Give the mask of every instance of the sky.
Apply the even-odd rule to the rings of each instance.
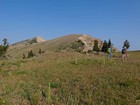
[[[96,38],[100,38],[102,41],[111,39],[112,43],[119,49],[121,50],[124,40],[128,40],[130,44],[130,50],[140,50],[140,0],[0,0],[0,42],[2,43],[3,38],[7,38],[9,43],[11,44],[19,41],[37,36],[41,36],[48,40],[62,36],[70,34],[88,34]]]

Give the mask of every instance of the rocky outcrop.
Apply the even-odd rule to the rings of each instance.
[[[101,50],[103,43],[100,39],[94,38],[92,36],[83,34],[80,38],[79,36],[79,40],[80,40],[84,43],[84,47],[83,51],[87,51],[86,52],[90,50],[93,50],[94,42],[96,39],[98,41],[98,45]]]
[[[37,37],[36,37],[29,39],[18,42],[11,45],[10,44],[10,49],[21,47],[22,47],[34,44],[41,43],[47,41],[45,39],[39,36]]]
[[[36,37],[32,40],[35,40],[36,43],[41,43],[47,41],[45,39],[39,36],[37,37]]]

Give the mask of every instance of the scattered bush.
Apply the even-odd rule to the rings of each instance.
[[[92,50],[88,50],[87,53],[92,53]]]
[[[28,58],[32,58],[34,55],[35,57],[35,55],[31,49],[28,53]]]
[[[39,54],[43,53],[42,52],[40,48],[39,50]]]
[[[23,55],[23,59],[26,59],[26,55],[24,53]]]
[[[42,51],[40,48],[38,53],[41,54],[45,52],[46,51]]]

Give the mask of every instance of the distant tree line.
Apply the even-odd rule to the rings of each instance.
[[[97,52],[101,51],[105,53],[107,52],[107,49],[113,45],[110,39],[109,39],[108,43],[106,40],[104,40],[102,48],[99,48],[98,41],[99,40],[95,40],[94,42],[93,51],[97,51]]]
[[[98,40],[95,40],[94,42],[93,51],[97,51],[97,52],[101,51],[102,52],[107,53],[108,49],[109,48],[113,45],[110,39],[109,39],[108,43],[106,40],[104,40],[102,48],[99,48]],[[123,49],[125,46],[128,50],[130,46],[130,45],[128,41],[129,40],[125,40],[123,44]]]

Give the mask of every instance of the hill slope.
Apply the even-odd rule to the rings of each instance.
[[[84,54],[73,52],[46,52],[36,57],[29,59],[18,59],[12,60],[14,59],[4,60],[5,61],[0,60],[0,105],[60,105],[139,105],[140,95],[140,62],[140,52],[131,52],[128,60],[124,62],[118,59],[113,58],[110,60],[105,60],[106,56],[97,56],[93,54]]]
[[[27,40],[16,43],[10,46],[9,50],[8,51],[8,55],[12,56],[13,57],[22,57],[23,53],[27,55],[27,53],[31,50],[37,54],[40,48],[43,51],[58,51],[65,50],[70,51],[78,49],[78,50],[85,51],[92,50],[94,44],[94,40],[98,40],[100,48],[102,45],[102,41],[100,39],[94,38],[88,35],[78,34],[72,34],[70,35],[64,36],[54,39],[46,41],[42,41],[41,43],[35,41],[35,43],[31,43],[32,42],[34,41],[32,40]],[[26,44],[30,42],[31,44]]]

